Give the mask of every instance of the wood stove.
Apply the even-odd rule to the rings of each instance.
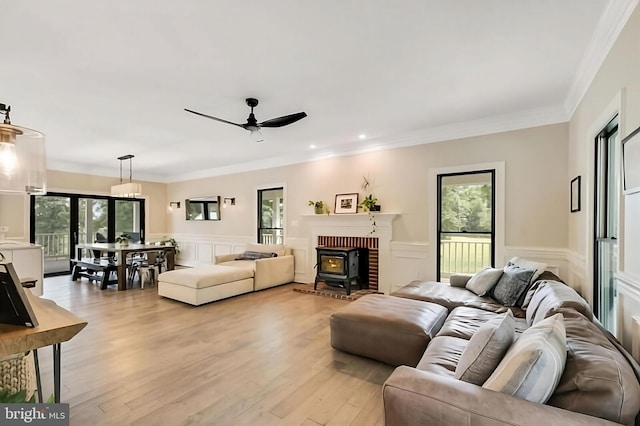
[[[314,284],[314,290],[316,290],[318,281],[324,281],[327,285],[341,287],[345,288],[347,296],[351,294],[351,285],[354,280],[359,288],[363,288],[360,277],[361,269],[361,253],[362,249],[350,247],[316,247],[317,255],[317,272]]]

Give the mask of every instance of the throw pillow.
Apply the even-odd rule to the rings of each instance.
[[[254,260],[266,258],[277,257],[276,253],[259,252],[253,251],[245,251],[245,252],[235,259],[236,260]]]
[[[496,285],[503,274],[503,270],[488,267],[473,275],[465,285],[466,288],[479,296],[484,296]]]
[[[505,314],[499,315],[491,319],[484,324],[473,334],[461,356],[455,370],[454,376],[458,379],[481,386],[490,376],[494,371],[513,342],[515,337],[515,321],[512,313],[509,309]]]
[[[505,267],[502,275],[495,286],[491,290],[488,294],[500,303],[507,307],[517,306],[518,301],[530,286],[530,280],[534,272],[533,270],[522,268],[516,265],[510,264]]]
[[[495,370],[483,385],[484,388],[512,395],[519,398],[543,404],[547,402],[557,387],[564,369],[567,354],[566,335],[562,313],[558,313],[535,324],[523,332],[507,352]]]
[[[514,257],[508,261],[508,264],[514,264],[523,268],[528,269],[534,270],[534,274],[532,276],[530,280],[532,285],[538,278],[546,269],[548,265],[542,262],[537,262],[525,259],[518,257]]]

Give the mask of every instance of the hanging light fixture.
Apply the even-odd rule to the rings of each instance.
[[[41,195],[46,194],[46,162],[44,142],[45,138],[43,134],[34,130],[11,124],[10,114],[11,106],[0,103],[0,114],[5,116],[0,126],[0,192],[14,192]]]
[[[132,158],[134,158],[134,155],[129,154],[117,158],[120,160],[120,184],[111,187],[111,195],[113,196],[131,198],[142,194],[142,187],[140,183],[136,183],[132,182]],[[129,160],[129,182],[123,183],[122,172],[122,160]]]

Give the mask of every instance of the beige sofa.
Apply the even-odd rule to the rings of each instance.
[[[291,248],[282,245],[274,244],[263,244],[251,243],[246,245],[246,251],[242,253],[215,256],[215,264],[218,265],[249,269],[254,270],[254,291],[260,290],[292,282],[294,279],[294,257]],[[268,253],[276,253],[276,257],[261,258],[253,260],[249,259],[239,260],[246,252]]]
[[[191,268],[178,269],[161,273],[158,278],[158,295],[197,306],[218,300],[242,294],[292,282],[294,278],[294,257],[290,248],[280,245],[247,244],[246,252],[217,256],[215,265],[204,265]]]
[[[393,295],[445,305],[450,311],[440,331],[429,344],[420,362],[415,366],[400,366],[392,374],[383,386],[383,395],[386,425],[399,425],[438,424],[443,425],[575,425],[636,424],[640,406],[640,368],[614,338],[597,323],[588,304],[570,287],[556,280],[538,280],[529,291],[523,309],[514,308],[516,337],[532,326],[557,314],[561,314],[566,332],[566,361],[559,381],[546,404],[533,402],[483,387],[454,378],[457,365],[472,336],[485,323],[506,309],[489,297],[480,297],[463,287],[454,287],[441,283],[413,282]]]

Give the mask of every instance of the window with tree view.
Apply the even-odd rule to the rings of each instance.
[[[485,171],[442,175],[438,175],[438,244],[439,248],[437,261],[438,269],[438,280],[447,280],[453,273],[475,273],[487,266],[495,265],[494,252],[494,189],[495,174],[493,170]]]

